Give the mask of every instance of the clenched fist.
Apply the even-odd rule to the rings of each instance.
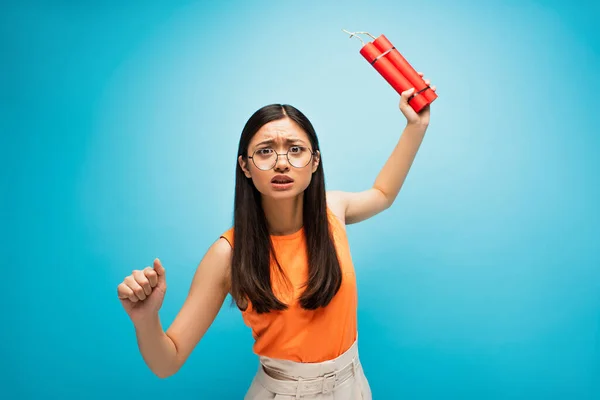
[[[148,267],[142,270],[134,270],[131,275],[127,276],[117,287],[118,297],[130,318],[134,323],[152,315],[157,314],[162,305],[166,290],[166,283],[165,270],[158,258],[154,260],[154,268]]]

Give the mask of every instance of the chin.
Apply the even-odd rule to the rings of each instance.
[[[264,193],[262,194],[271,198],[279,200],[292,199],[297,197],[302,194],[303,194],[303,191],[299,192],[295,190],[283,191],[277,191],[271,190],[267,192],[269,193]]]
[[[271,187],[272,186],[268,186],[259,192],[264,196],[269,197],[273,199],[280,200],[292,199],[297,197],[303,194],[307,186],[302,185],[298,187],[298,182],[295,182],[293,187],[283,190],[277,190]]]

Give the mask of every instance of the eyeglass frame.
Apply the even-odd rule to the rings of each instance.
[[[252,156],[247,156],[247,158],[251,159],[256,168],[262,171],[267,171],[272,169],[276,167],[278,162],[279,155],[285,155],[288,164],[293,167],[298,169],[303,168],[310,164],[317,152],[312,150],[305,146],[291,145],[290,147],[303,147],[309,149],[311,156],[308,161],[305,165],[301,167],[297,167],[293,165],[290,161],[288,154],[290,149],[285,153],[278,153],[275,151],[276,156],[275,161],[271,167],[267,169],[259,168],[254,159],[255,152],[265,149],[256,149],[252,154]]]

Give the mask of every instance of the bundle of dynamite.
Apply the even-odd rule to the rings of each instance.
[[[359,39],[363,45],[359,52],[399,94],[411,88],[415,88],[415,92],[411,97],[408,102],[411,107],[418,113],[426,106],[432,103],[438,96],[409,63],[388,39],[382,34],[377,38],[367,32],[349,32],[343,29],[344,32],[350,34],[350,38],[355,37]],[[374,40],[365,44],[358,34],[366,34]]]

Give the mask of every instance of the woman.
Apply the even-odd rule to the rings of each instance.
[[[408,122],[397,145],[370,189],[356,193],[336,191],[325,192],[323,165],[317,137],[312,125],[300,111],[289,105],[268,105],[254,113],[244,127],[239,144],[236,175],[234,226],[219,237],[210,247],[197,268],[187,299],[168,330],[163,331],[158,315],[166,290],[165,269],[157,258],[152,267],[135,270],[118,285],[118,296],[135,327],[140,352],[150,369],[159,377],[167,377],[177,372],[212,323],[228,293],[242,313],[245,323],[251,328],[255,340],[254,351],[259,357],[259,367],[245,399],[299,398],[322,399],[371,399],[371,391],[358,357],[357,340],[357,301],[355,276],[344,227],[371,217],[391,206],[405,179],[429,124],[429,106],[418,114],[408,105],[412,89],[402,93],[399,107]]]

